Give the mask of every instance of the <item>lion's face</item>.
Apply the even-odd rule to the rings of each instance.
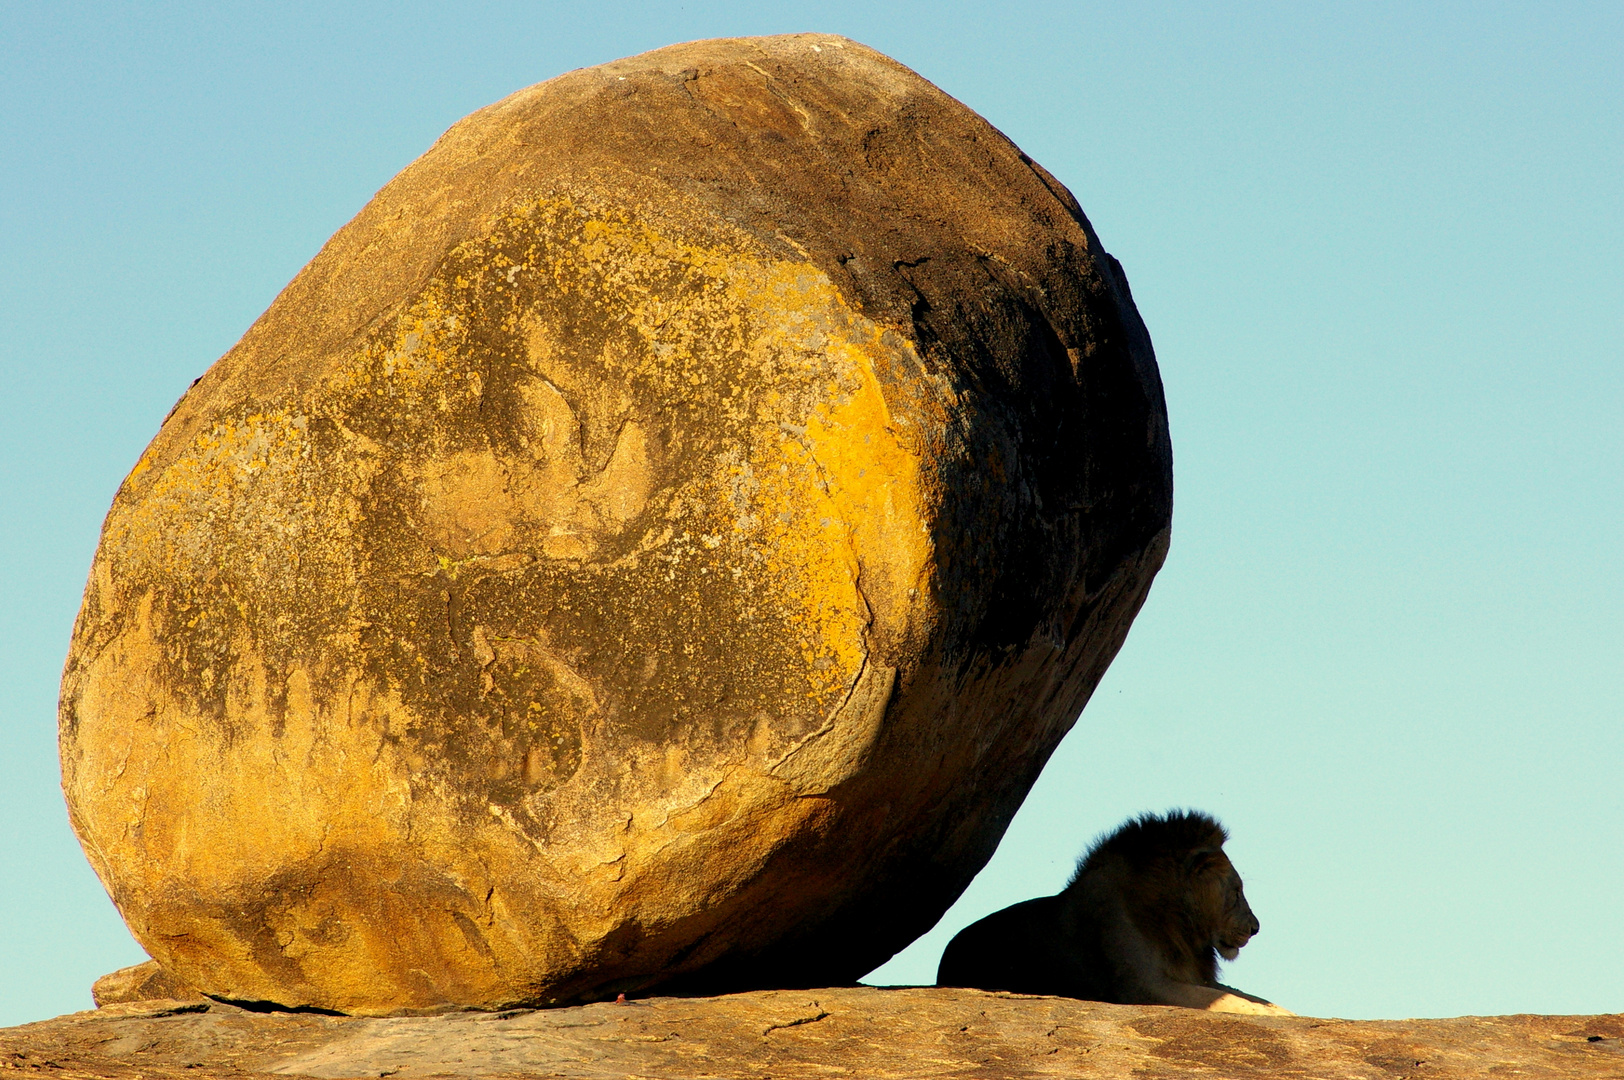
[[[1239,952],[1260,929],[1260,924],[1244,896],[1242,879],[1226,857],[1219,851],[1202,869],[1205,914],[1212,925],[1212,945],[1225,960],[1234,960]]]

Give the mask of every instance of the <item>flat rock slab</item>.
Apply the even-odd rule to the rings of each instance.
[[[707,1077],[1173,1077],[1218,1075],[1232,1077],[1624,1077],[1624,1016],[1512,1016],[1390,1021],[1241,1017],[1162,1007],[1135,1007],[957,989],[844,987],[794,991],[765,991],[710,998],[661,998],[569,1008],[377,1019],[244,1011],[224,1005],[175,1002],[117,1006],[0,1031],[0,1069],[63,1078],[307,1076],[324,1077],[658,1077],[667,1080]]]

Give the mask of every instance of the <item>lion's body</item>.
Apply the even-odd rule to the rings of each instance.
[[[1133,819],[1091,847],[1070,884],[1061,893],[1024,902],[998,911],[961,931],[944,950],[937,984],[1061,996],[1128,1004],[1165,1004],[1225,1011],[1289,1015],[1286,1010],[1217,983],[1218,953],[1230,960],[1260,927],[1245,898],[1240,878],[1221,849],[1227,835],[1217,822],[1203,814],[1177,813]]]

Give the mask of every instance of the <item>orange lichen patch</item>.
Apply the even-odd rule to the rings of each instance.
[[[757,480],[759,506],[751,519],[760,526],[769,574],[792,599],[803,630],[802,647],[809,669],[819,674],[822,691],[849,687],[867,653],[867,632],[874,619],[905,618],[906,602],[900,591],[919,588],[928,574],[931,554],[928,535],[919,525],[933,513],[918,455],[903,445],[875,374],[889,344],[878,327],[848,310],[828,279],[810,265],[782,262],[762,268],[751,280],[749,308],[762,328],[753,348],[819,360],[823,369],[819,395],[798,413],[782,394],[769,395],[765,419],[772,430],[759,433],[749,471]]]
[[[298,476],[311,455],[307,417],[284,409],[223,419],[201,434],[153,479],[140,501],[109,522],[108,544],[134,566],[144,566],[163,573],[173,573],[212,560],[233,537],[252,542],[291,540],[307,524],[315,503],[302,492]],[[143,472],[152,466],[150,449],[137,468]]]
[[[370,341],[353,363],[347,366],[343,378],[350,386],[366,383],[377,393],[420,391],[455,365],[465,352],[467,341],[467,320],[455,297],[455,288],[467,282],[435,279],[396,321],[391,335]]]
[[[150,444],[132,469],[130,475],[130,479],[140,476],[150,468],[155,452],[153,447]]]
[[[765,557],[768,592],[760,599],[788,622],[801,647],[803,662],[814,680],[812,696],[825,696],[845,687],[856,674],[866,654],[863,633],[870,619],[857,589],[859,566],[850,546],[850,525],[842,519],[821,486],[817,462],[799,441],[785,437],[776,448],[766,448],[757,470],[762,476],[759,492],[759,549]]]

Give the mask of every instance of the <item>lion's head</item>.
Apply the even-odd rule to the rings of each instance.
[[[1208,945],[1226,960],[1234,960],[1240,951],[1260,929],[1260,923],[1247,902],[1241,877],[1222,850],[1204,850],[1192,854],[1188,894],[1192,918],[1203,945]]]
[[[1195,811],[1173,811],[1164,815],[1142,814],[1095,843],[1081,865],[1072,885],[1093,874],[1109,874],[1107,867],[1118,866],[1122,871],[1113,877],[1135,926],[1161,949],[1175,969],[1189,965],[1189,979],[1206,982],[1214,981],[1218,956],[1231,961],[1259,930],[1259,923],[1246,900],[1240,876],[1222,850],[1228,834],[1214,818]]]

